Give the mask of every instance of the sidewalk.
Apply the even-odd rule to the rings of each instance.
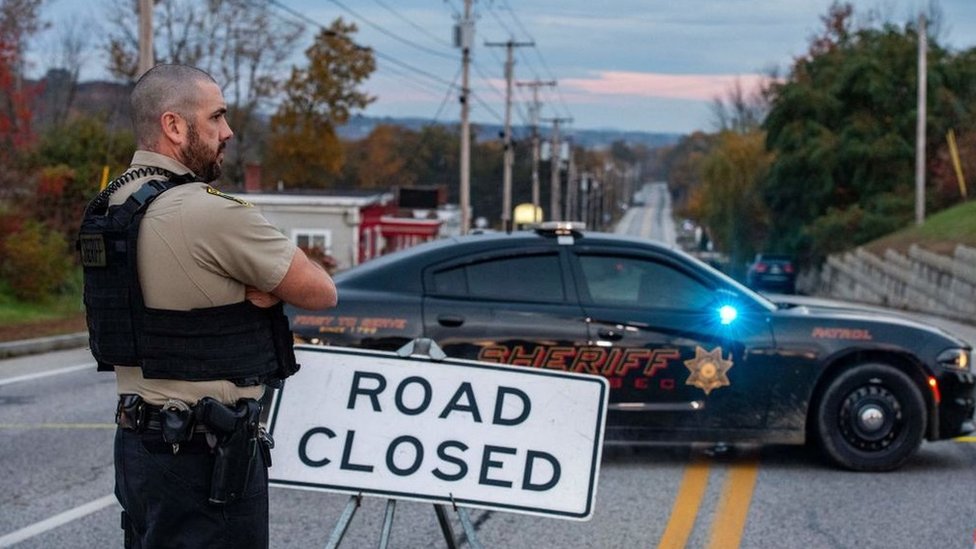
[[[58,350],[86,347],[88,343],[88,332],[79,332],[71,334],[7,342],[0,343],[0,359],[12,358],[25,355],[43,353]]]

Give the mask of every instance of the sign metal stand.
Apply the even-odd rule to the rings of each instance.
[[[337,549],[341,542],[356,512],[360,506],[363,496],[361,494],[351,496],[343,512],[331,533],[326,546],[327,549]],[[433,504],[434,510],[443,535],[449,549],[458,549],[460,545],[455,538],[448,514],[447,505]],[[482,549],[482,545],[478,541],[474,527],[465,508],[452,504],[454,509],[457,513],[468,544],[473,549]],[[380,537],[379,548],[386,549],[389,545],[397,500],[388,498]]]
[[[326,546],[327,549],[337,549],[362,501],[363,494],[351,495],[344,510],[332,531]],[[406,358],[420,355],[435,361],[443,360],[447,356],[433,340],[426,338],[419,338],[411,341],[396,351],[397,355]],[[449,549],[457,549],[460,545],[455,539],[446,506],[441,504],[433,504],[435,515]],[[475,530],[466,509],[455,504],[452,497],[452,507],[458,516],[468,544],[473,549],[483,549],[477,538]],[[385,514],[380,536],[379,549],[385,549],[389,546],[397,499],[387,499]]]

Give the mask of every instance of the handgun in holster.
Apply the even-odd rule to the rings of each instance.
[[[209,502],[216,504],[222,504],[234,501],[242,496],[248,486],[252,464],[257,452],[260,411],[260,404],[255,399],[239,399],[235,407],[229,407],[210,397],[205,397],[196,406],[195,413],[197,421],[208,427],[217,437],[217,444],[215,448],[215,461],[212,475]]]

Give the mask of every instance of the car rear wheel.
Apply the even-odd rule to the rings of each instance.
[[[816,412],[816,435],[821,448],[832,462],[841,467],[858,471],[888,471],[900,467],[919,447],[924,435],[926,423],[925,403],[919,388],[906,374],[888,365],[872,363],[859,365],[845,371],[831,381],[820,400]]]

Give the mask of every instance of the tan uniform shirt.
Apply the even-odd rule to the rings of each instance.
[[[278,286],[286,273],[297,247],[247,202],[220,193],[203,183],[188,183],[166,191],[150,205],[141,223],[137,251],[139,277],[145,303],[148,307],[173,310],[186,310],[225,305],[244,301],[245,284],[267,292]],[[195,382],[144,378],[140,367],[115,366],[119,394],[137,393],[150,403],[160,405],[172,397],[192,405],[205,395],[229,404],[240,398],[261,398],[263,387],[239,387],[228,381]],[[130,168],[153,166],[181,175],[190,171],[180,163],[167,156],[141,150],[135,152]],[[147,181],[161,176],[135,178],[111,195],[110,205],[120,204]]]

